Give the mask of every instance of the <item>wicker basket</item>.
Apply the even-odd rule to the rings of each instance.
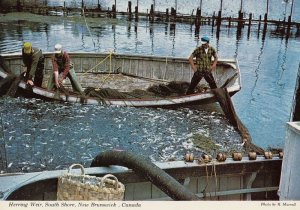
[[[84,168],[81,164],[74,164],[69,167],[68,173],[58,178],[57,196],[57,200],[117,200],[123,200],[125,189],[124,185],[118,181],[118,180],[113,174],[108,174],[101,178],[93,176],[85,175]],[[71,169],[76,166],[79,166],[81,170],[81,175],[70,174]]]

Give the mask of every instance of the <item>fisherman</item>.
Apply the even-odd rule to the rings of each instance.
[[[62,45],[60,44],[56,44],[55,47],[55,51],[53,56],[52,57],[53,74],[50,76],[47,89],[52,90],[55,84],[56,88],[60,88],[66,78],[67,77],[68,77],[71,83],[73,90],[74,91],[79,92],[81,95],[83,92],[83,90],[78,80],[72,64],[71,61],[69,54],[65,51],[62,50]]]
[[[31,46],[33,45],[29,42],[25,42],[23,45],[22,52],[22,57],[24,65],[23,68],[23,75],[25,80],[28,85],[41,87],[42,85],[43,80],[44,62],[44,57],[42,53],[42,50]]]
[[[218,59],[218,57],[215,49],[211,46],[209,44],[210,38],[204,35],[201,39],[201,46],[196,48],[190,56],[189,58],[189,62],[194,73],[189,87],[186,93],[187,95],[189,94],[193,94],[195,88],[203,77],[208,83],[211,89],[217,88],[215,81],[213,77],[212,72],[216,67]],[[196,58],[196,66],[194,63],[194,58]],[[214,58],[213,62],[212,58]]]

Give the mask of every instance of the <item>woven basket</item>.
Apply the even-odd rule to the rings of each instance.
[[[68,173],[58,178],[57,196],[57,200],[95,200],[93,201],[102,200],[123,200],[125,189],[124,185],[118,181],[118,180],[113,174],[108,174],[101,178],[93,176],[85,175],[84,168],[81,164],[74,164],[69,167]],[[71,169],[76,166],[79,166],[81,170],[81,175],[70,174]]]

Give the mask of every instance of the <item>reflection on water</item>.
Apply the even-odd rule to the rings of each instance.
[[[289,32],[289,36],[280,32],[276,26],[252,25],[250,29],[246,26],[240,28],[223,25],[219,28],[206,25],[201,25],[199,32],[190,24],[140,21],[127,21],[126,18],[117,20],[100,19],[96,18],[86,20],[90,30],[89,32],[82,17],[49,17],[26,15],[20,13],[16,22],[10,15],[3,16],[0,22],[0,53],[20,52],[21,46],[24,41],[31,41],[36,46],[46,51],[52,51],[54,45],[58,42],[63,44],[64,48],[69,51],[102,52],[113,50],[118,53],[138,54],[164,56],[188,57],[192,51],[199,44],[199,37],[205,34],[211,37],[211,44],[217,48],[218,53],[220,58],[228,58],[237,57],[242,74],[242,90],[233,97],[234,105],[239,116],[251,133],[254,143],[265,148],[269,146],[278,147],[283,147],[285,135],[285,124],[289,119],[300,54],[299,30],[294,28]],[[131,134],[126,131],[120,132],[118,136],[97,134],[92,134],[92,138],[87,136],[78,136],[74,139],[70,138],[72,142],[80,142],[86,139],[95,149],[90,150],[83,162],[89,161],[91,157],[99,152],[99,143],[101,148],[108,149],[115,145],[125,148],[130,145],[130,149],[134,151],[140,147],[145,147],[146,154],[154,159],[160,160],[173,155],[167,152],[174,139],[184,143],[189,133],[185,129],[190,129],[196,125],[177,122],[178,126],[167,129],[176,130],[175,134],[168,132],[165,136],[163,132],[154,135],[149,130],[153,124],[149,123],[148,135],[137,133],[140,143],[127,141],[127,146],[122,145],[123,138],[130,138]],[[146,117],[148,112],[165,120],[174,114],[185,120],[187,118],[183,111],[167,112],[160,110],[137,109],[132,112],[131,108],[114,109],[77,107],[69,107],[75,113],[84,111],[83,117],[96,115],[96,110],[112,114],[126,112],[126,116],[131,115],[131,120],[138,124],[140,116]],[[49,147],[43,146],[44,138],[40,136],[38,141],[33,141],[31,136],[24,129],[19,131],[20,138],[33,143],[40,142],[34,150],[37,154],[39,149],[46,151]],[[59,126],[54,129],[45,124],[45,128],[38,128],[51,130],[53,141],[60,136]],[[93,139],[103,139],[107,137],[113,142],[104,145],[98,141],[92,144]],[[22,105],[22,101],[7,102],[3,100],[1,104],[2,110],[11,103]],[[110,127],[105,127],[105,132],[109,132],[110,128],[118,125],[115,121],[111,121]],[[75,154],[81,143],[75,145],[70,154]],[[144,138],[149,138],[154,144],[141,143]],[[171,152],[178,151],[181,155],[183,151],[175,147]],[[155,138],[159,138],[161,146],[157,146]],[[213,131],[217,133],[218,138],[223,136],[221,132]],[[45,109],[51,105],[40,103]],[[19,119],[25,121],[24,116],[18,115]],[[173,140],[163,141],[173,135]],[[26,151],[21,150],[12,152],[22,152],[27,155]],[[97,126],[97,118],[94,124],[89,126]],[[163,121],[157,120],[158,126]],[[156,149],[149,148],[156,144]],[[74,115],[75,122],[80,123]],[[62,145],[64,140],[59,138]],[[150,153],[154,152],[155,159]],[[35,135],[42,135],[42,131]],[[211,131],[209,135],[216,135]],[[26,142],[22,145],[26,148]],[[5,139],[11,138],[7,135]]]

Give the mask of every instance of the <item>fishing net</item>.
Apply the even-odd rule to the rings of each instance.
[[[264,150],[261,148],[253,144],[251,136],[248,130],[244,125],[237,115],[234,108],[231,98],[226,88],[216,88],[218,89],[213,89],[212,91],[215,95],[215,96],[221,107],[225,115],[229,121],[237,130],[240,133],[246,152],[254,151],[259,154],[264,154]]]
[[[90,97],[96,97],[100,99],[139,99],[154,98],[158,98],[173,97],[186,95],[185,94],[189,86],[189,82],[184,82],[172,81],[166,84],[156,84],[151,86],[145,90],[137,89],[134,90],[130,92],[122,92],[115,89],[107,88],[100,88],[98,89],[91,87],[86,88],[84,92],[85,96]],[[199,85],[196,89],[197,93],[198,92],[204,91],[208,87],[206,85]]]

